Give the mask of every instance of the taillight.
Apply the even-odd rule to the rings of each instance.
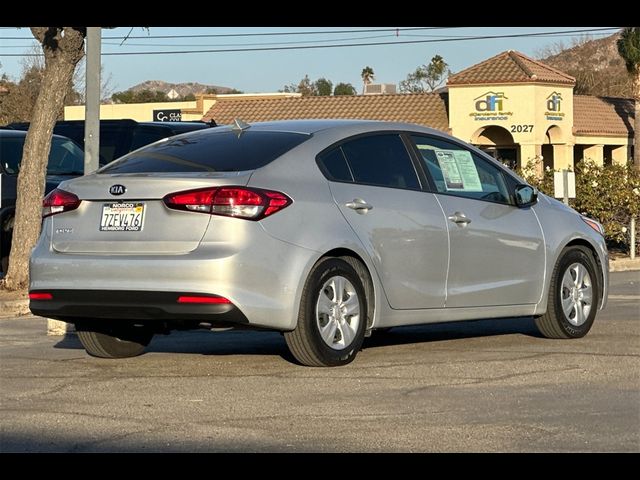
[[[74,194],[57,188],[52,191],[44,198],[43,203],[42,217],[44,218],[53,215],[77,209],[82,201]]]
[[[52,300],[53,298],[52,294],[51,293],[41,292],[30,292],[28,295],[30,300]]]
[[[163,200],[166,206],[171,209],[182,210],[234,217],[252,220],[259,220],[279,211],[291,204],[292,200],[286,195],[280,192],[253,188],[231,186],[229,187],[216,187],[178,192],[165,196]]]
[[[232,302],[226,298],[218,296],[197,296],[193,295],[191,296],[179,296],[177,300],[178,303],[185,303],[208,304],[229,304]]]

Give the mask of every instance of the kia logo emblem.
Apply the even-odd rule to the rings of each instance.
[[[113,195],[121,195],[125,193],[127,188],[123,185],[117,184],[114,185],[112,185],[109,189],[109,193]]]

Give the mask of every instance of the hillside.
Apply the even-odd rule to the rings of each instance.
[[[233,89],[229,87],[214,85],[208,85],[195,82],[179,83],[171,83],[158,80],[148,80],[131,87],[129,90],[136,92],[144,90],[161,91],[168,94],[173,89],[182,97],[183,97],[189,94],[196,94],[203,93],[208,89],[215,89],[219,93],[230,93]]]
[[[631,84],[624,64],[617,51],[616,42],[618,38],[618,33],[607,37],[596,39],[584,38],[567,48],[563,45],[557,43],[546,48],[540,55],[540,61],[576,78],[577,84],[575,90],[575,94],[585,94],[602,96],[631,97]]]

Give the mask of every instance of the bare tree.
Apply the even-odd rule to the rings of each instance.
[[[86,74],[86,62],[84,57],[78,64],[73,77],[73,81],[74,89],[77,91],[78,95],[79,104],[85,104],[86,90],[85,80]],[[100,89],[101,101],[103,103],[112,103],[111,97],[115,90],[113,82],[113,77],[111,73],[105,73],[104,66],[101,66],[101,71],[100,75],[101,83]]]
[[[31,27],[31,32],[42,46],[45,67],[37,102],[37,106],[34,110],[25,142],[24,151],[17,183],[17,196],[15,221],[13,235],[20,240],[12,242],[12,248],[7,275],[2,282],[2,288],[9,290],[17,290],[28,287],[28,265],[30,253],[36,242],[40,232],[41,205],[45,187],[45,177],[47,160],[51,145],[52,134],[57,115],[64,103],[65,96],[71,86],[75,69],[84,54],[84,42],[86,35],[86,27]]]

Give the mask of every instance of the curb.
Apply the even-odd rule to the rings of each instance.
[[[5,317],[10,317],[21,316],[26,315],[31,313],[29,309],[29,299],[18,299],[12,300],[0,301],[0,318]]]
[[[640,257],[633,259],[627,258],[623,258],[612,260],[610,260],[609,269],[610,272],[618,272],[625,271],[640,270]]]

